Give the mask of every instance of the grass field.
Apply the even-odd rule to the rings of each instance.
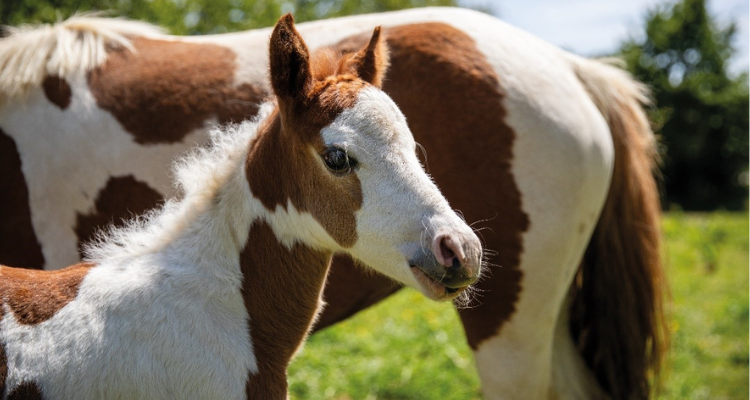
[[[405,291],[343,323],[313,336],[290,368],[290,390],[292,399],[481,399],[480,386],[472,358],[454,309],[449,305],[429,302],[412,290]],[[658,397],[666,399],[748,399],[748,215],[724,213],[698,214],[669,213],[664,221],[666,251],[664,256],[671,285],[672,300],[669,317],[672,345],[663,387]]]

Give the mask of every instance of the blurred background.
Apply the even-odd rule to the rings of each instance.
[[[591,57],[621,57],[624,67],[652,88],[655,104],[648,109],[660,142],[665,247],[664,258],[672,290],[669,323],[673,344],[663,386],[656,397],[674,399],[748,399],[748,36],[748,0],[334,0],[0,0],[0,25],[56,22],[78,12],[105,10],[111,15],[148,21],[166,28],[170,33],[191,35],[229,32],[271,26],[283,12],[293,12],[298,22],[355,14],[428,6],[462,6],[489,13],[572,52]],[[291,398],[374,399],[465,399],[482,397],[471,354],[453,309],[449,305],[429,303],[413,291],[405,291],[347,321],[313,336],[290,370]]]

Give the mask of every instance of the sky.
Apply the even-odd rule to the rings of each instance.
[[[647,10],[674,0],[459,0],[459,4],[469,6],[476,5],[489,8],[495,16],[511,24],[566,49],[585,56],[600,56],[614,53],[622,42],[630,37],[643,37],[642,26]],[[730,72],[735,74],[748,69],[748,55],[749,43],[748,18],[750,13],[748,0],[706,0],[710,12],[720,24],[727,24],[734,19],[738,29],[734,43],[737,53],[730,62]]]

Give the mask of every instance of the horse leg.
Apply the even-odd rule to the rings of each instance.
[[[534,229],[534,219],[532,214],[532,228],[525,237],[525,249],[521,264],[520,295],[515,304],[515,311],[510,316],[499,304],[508,303],[501,288],[507,276],[502,265],[491,267],[490,277],[479,284],[476,305],[459,311],[470,344],[473,350],[484,393],[486,399],[516,398],[537,399],[552,397],[585,398],[591,390],[596,390],[596,385],[589,385],[588,372],[570,338],[567,315],[568,289],[580,262],[580,258],[588,240],[589,230],[576,234],[561,235],[556,242],[543,246],[534,245],[545,239],[548,235],[544,228]],[[566,371],[565,378],[576,382],[564,382],[574,387],[558,388],[558,383],[553,380],[558,365],[575,366],[575,370]]]
[[[602,389],[595,376],[585,362],[571,335],[570,316],[570,303],[571,297],[569,293],[560,309],[554,334],[552,358],[552,379],[549,397],[574,399],[595,398],[600,399],[610,397]]]

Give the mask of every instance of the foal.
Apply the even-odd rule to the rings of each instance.
[[[263,106],[257,120],[214,133],[212,146],[181,161],[176,174],[185,194],[182,200],[168,202],[162,209],[121,229],[113,229],[102,242],[88,249],[89,261],[60,271],[48,272],[0,267],[0,396],[43,397],[48,399],[113,398],[161,398],[276,399],[286,397],[286,366],[302,343],[321,304],[320,296],[332,255],[341,251],[436,300],[451,300],[479,277],[481,246],[471,229],[457,216],[422,169],[415,153],[415,144],[402,113],[379,88],[388,60],[378,28],[365,48],[339,61],[327,56],[312,60],[289,14],[277,23],[270,40],[271,83],[278,103]]]

